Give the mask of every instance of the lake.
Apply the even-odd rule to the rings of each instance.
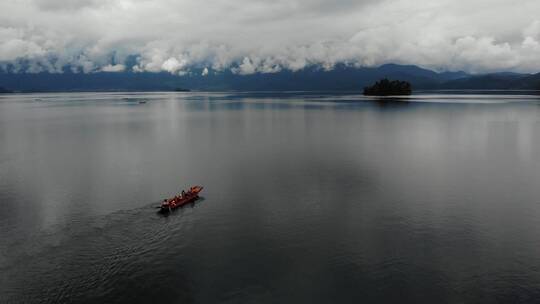
[[[357,95],[294,92],[290,93],[75,93],[0,95],[0,303],[391,303],[528,303],[540,300],[540,97],[523,93],[499,95],[422,94],[399,100],[368,98]],[[155,213],[161,200],[198,183],[205,187],[200,201],[166,216]]]

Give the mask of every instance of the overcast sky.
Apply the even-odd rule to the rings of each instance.
[[[85,72],[125,70],[125,60],[130,55],[137,56],[136,71],[164,71],[181,74],[194,67],[215,70],[232,69],[235,73],[247,74],[256,72],[269,73],[283,69],[298,70],[314,63],[328,69],[340,62],[360,66],[375,66],[386,63],[414,64],[438,70],[463,70],[476,73],[498,71],[540,72],[540,0],[534,0],[327,0],[43,0],[0,0],[0,66],[24,67],[28,71],[60,71],[63,66],[70,66]]]

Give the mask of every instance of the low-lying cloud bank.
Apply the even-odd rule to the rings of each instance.
[[[206,0],[2,0],[0,4],[0,69],[16,72],[61,72],[67,68],[77,72],[163,71],[183,75],[196,68],[205,74],[228,69],[238,74],[271,73],[286,69],[295,71],[311,65],[318,65],[330,70],[337,62],[357,66],[373,66],[389,63],[414,64],[437,70],[462,70],[474,73],[501,71],[540,72],[540,2],[536,0],[522,0],[518,3],[506,0],[431,0],[427,1],[397,0],[342,0],[334,1],[312,0]]]

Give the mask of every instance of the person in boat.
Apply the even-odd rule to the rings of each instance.
[[[184,198],[186,194],[187,193],[183,190],[182,189],[181,197],[183,197]]]

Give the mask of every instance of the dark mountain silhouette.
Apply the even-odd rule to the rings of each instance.
[[[540,90],[540,73],[531,75],[529,74],[501,73],[493,73],[495,74],[478,75],[450,81],[444,83],[439,86],[439,89],[468,90]]]
[[[526,79],[531,76],[522,74],[508,73],[492,73],[494,74],[478,75],[449,81],[441,85],[440,88],[445,89],[464,89],[487,90],[492,90],[496,89],[500,90],[523,89],[530,87],[531,83]]]
[[[73,91],[174,91],[179,88],[187,90],[228,91],[341,91],[361,92],[364,87],[384,78],[397,79],[408,82],[417,90],[450,89],[540,89],[540,74],[532,75],[527,74],[501,73],[482,75],[469,75],[463,72],[437,72],[411,65],[387,64],[376,68],[359,68],[343,65],[337,65],[334,69],[327,71],[315,65],[296,72],[285,70],[275,73],[243,75],[235,74],[229,70],[220,72],[212,71],[206,76],[202,76],[202,69],[195,69],[189,75],[180,76],[167,73],[137,73],[131,72],[109,73],[104,72],[90,73],[71,73],[68,68],[65,73],[14,73],[0,72],[0,82],[4,86],[16,91],[29,92]]]
[[[0,87],[0,94],[11,93],[13,92],[9,90],[2,87]]]
[[[341,65],[336,66],[333,70],[327,71],[319,67],[313,66],[294,72],[286,70],[275,73],[243,75],[235,74],[228,70],[221,72],[212,71],[206,76],[201,76],[202,70],[194,70],[191,74],[183,76],[177,76],[166,73],[135,73],[131,72],[113,73],[73,73],[68,71],[56,74],[42,73],[31,74],[27,73],[0,73],[0,82],[16,90],[29,92],[44,91],[153,91],[168,90],[173,91],[177,88],[196,90],[208,90],[212,91],[227,90],[260,91],[289,91],[294,90],[317,91],[360,91],[365,86],[369,85],[382,78],[400,79],[411,83],[415,88],[424,89],[434,88],[447,81],[469,76],[463,72],[453,73],[439,73],[414,66],[388,64],[375,68],[358,68]]]
[[[540,72],[536,74],[527,76],[517,81],[516,86],[517,88],[533,90],[540,90]]]
[[[468,74],[462,71],[458,72],[446,72],[438,73],[434,71],[417,67],[419,66],[409,65],[386,64],[381,66],[377,69],[384,74],[390,75],[401,76],[405,78],[409,78],[413,76],[417,78],[432,79],[438,80],[435,82],[442,82],[463,78],[470,76]]]

